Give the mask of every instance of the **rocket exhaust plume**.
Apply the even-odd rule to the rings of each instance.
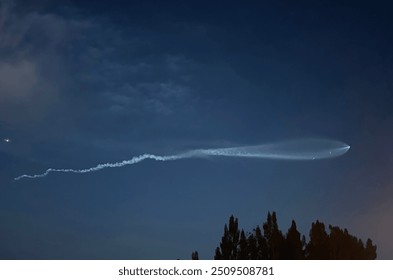
[[[107,168],[116,168],[136,164],[147,159],[159,161],[170,161],[191,158],[222,157],[230,157],[253,158],[266,159],[289,160],[312,160],[333,158],[345,154],[351,147],[343,142],[333,140],[311,139],[296,140],[251,146],[244,146],[224,148],[204,149],[196,149],[173,155],[162,156],[150,154],[143,154],[121,162],[109,163],[103,163],[96,166],[84,169],[63,169],[49,168],[44,173],[33,175],[22,175],[13,179],[18,180],[25,178],[42,178],[53,172],[72,173],[84,173],[95,172]]]

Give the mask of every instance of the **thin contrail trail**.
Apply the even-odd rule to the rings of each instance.
[[[25,178],[41,178],[46,176],[51,172],[74,173],[86,173],[98,171],[107,168],[116,168],[136,164],[144,160],[149,159],[160,161],[170,161],[188,158],[207,157],[233,157],[256,158],[272,159],[291,160],[310,160],[330,158],[341,156],[349,150],[350,146],[342,142],[330,140],[310,139],[302,139],[304,140],[291,141],[269,144],[250,146],[210,149],[197,149],[175,155],[162,156],[150,154],[144,154],[119,162],[98,164],[97,166],[84,169],[61,169],[49,168],[44,173],[33,175],[22,175],[13,179],[18,180]]]
[[[150,154],[145,154],[138,156],[134,157],[129,160],[125,160],[120,162],[112,163],[107,163],[99,164],[94,167],[83,169],[57,169],[51,168],[47,169],[44,173],[40,174],[32,175],[22,175],[13,179],[15,180],[19,180],[23,178],[31,178],[31,179],[44,177],[48,175],[49,173],[53,172],[76,173],[86,173],[98,171],[102,169],[109,168],[115,168],[122,167],[128,165],[136,164],[146,159],[152,159],[158,161],[162,161],[177,160],[183,158],[181,155],[163,156],[158,156]]]

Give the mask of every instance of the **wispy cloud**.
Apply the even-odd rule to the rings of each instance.
[[[0,12],[4,15],[0,24],[3,48],[0,52],[0,81],[1,97],[0,124],[7,125],[29,142],[35,141],[40,143],[53,142],[60,147],[79,145],[85,147],[83,143],[91,143],[99,139],[110,142],[133,143],[136,147],[138,141],[147,142],[145,138],[154,139],[158,134],[162,142],[174,141],[178,143],[181,139],[191,140],[193,134],[200,142],[207,134],[210,140],[218,136],[210,134],[217,129],[206,130],[205,127],[217,127],[224,130],[236,118],[236,114],[229,114],[223,102],[228,92],[239,90],[230,84],[241,84],[242,90],[247,90],[247,82],[224,65],[202,63],[183,52],[182,46],[175,48],[167,42],[172,40],[175,46],[179,37],[176,33],[164,37],[137,23],[126,27],[96,16],[76,17],[78,13],[40,12],[32,10],[20,12],[17,5],[2,5]],[[223,85],[217,82],[216,76],[229,82]],[[178,32],[190,32],[180,28]]]
[[[28,98],[32,93],[32,89],[36,84],[38,80],[38,75],[37,70],[35,64],[30,61],[18,61],[15,63],[4,63],[4,62],[0,64],[0,82],[1,90],[0,96],[2,103],[6,102],[11,99],[19,100]]]
[[[69,20],[56,14],[41,14],[36,12],[26,13],[19,12],[17,7],[12,1],[2,1],[0,7],[0,101],[0,122],[16,129],[37,125],[53,110],[62,93],[65,80],[66,72],[64,52],[68,47],[72,47],[74,36],[78,37],[82,31],[90,28],[88,23],[83,21]]]
[[[191,89],[184,85],[174,83],[170,81],[164,82],[152,82],[148,83],[141,83],[135,82],[134,86],[127,83],[123,85],[114,93],[107,93],[107,97],[110,101],[109,110],[123,114],[127,112],[130,114],[150,114],[164,116],[176,114],[176,112],[183,111],[187,107],[195,103],[195,100],[191,93]]]

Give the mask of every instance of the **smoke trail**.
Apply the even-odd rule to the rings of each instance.
[[[22,175],[18,177],[14,178],[14,180],[19,180],[23,178],[39,178],[47,176],[49,173],[53,172],[76,173],[86,173],[98,171],[102,169],[109,168],[115,168],[122,167],[128,165],[136,164],[146,159],[152,159],[158,161],[164,161],[177,160],[185,157],[181,155],[163,156],[158,156],[150,154],[144,154],[139,156],[134,157],[129,160],[125,160],[121,162],[111,163],[98,164],[97,166],[85,169],[55,169],[51,168],[47,169],[44,173],[40,174],[32,175]]]
[[[308,139],[304,140],[290,141],[285,142],[261,145],[224,148],[210,149],[198,149],[175,155],[163,156],[159,156],[151,154],[145,154],[126,160],[120,162],[99,164],[97,166],[85,169],[59,169],[49,168],[43,174],[29,175],[22,175],[13,179],[18,180],[25,178],[41,178],[46,176],[52,172],[75,173],[86,173],[98,171],[107,168],[116,168],[136,164],[146,159],[152,159],[158,161],[167,161],[178,160],[187,158],[206,157],[234,157],[257,158],[271,159],[292,160],[310,160],[330,158],[341,156],[349,150],[350,146],[342,142],[329,140],[323,140]]]

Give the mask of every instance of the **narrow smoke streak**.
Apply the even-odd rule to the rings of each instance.
[[[344,154],[350,149],[349,145],[338,141],[314,139],[304,139],[302,140],[290,141],[271,144],[212,149],[201,149],[193,150],[183,153],[177,155],[161,156],[150,154],[145,154],[131,158],[130,160],[125,160],[120,162],[99,164],[97,166],[85,169],[59,169],[49,168],[43,174],[29,175],[22,175],[13,179],[18,180],[25,178],[41,178],[46,176],[51,172],[74,173],[84,173],[95,172],[107,168],[118,168],[123,166],[136,164],[144,160],[149,159],[160,161],[170,161],[188,158],[207,157],[233,157],[254,158],[269,159],[292,160],[311,160],[331,158],[340,156]]]
[[[19,180],[23,178],[31,178],[31,179],[44,177],[48,175],[48,174],[52,172],[75,173],[84,173],[95,172],[107,168],[117,168],[122,167],[126,165],[131,165],[136,164],[146,159],[152,159],[158,161],[165,161],[176,160],[184,158],[182,155],[162,156],[158,156],[150,154],[142,154],[144,155],[136,156],[129,160],[125,160],[121,162],[111,163],[98,164],[97,166],[85,169],[55,169],[51,168],[47,169],[44,173],[35,175],[22,175],[18,177],[14,178],[14,180]]]

